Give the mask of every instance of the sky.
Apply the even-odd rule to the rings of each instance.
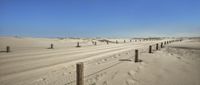
[[[157,37],[159,36],[163,37],[190,36],[200,36],[200,0],[0,0],[0,36],[18,36],[41,37]]]

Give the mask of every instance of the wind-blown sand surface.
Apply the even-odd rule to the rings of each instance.
[[[143,67],[134,77],[136,78],[136,82],[138,80],[139,85],[200,85],[200,42],[195,40],[185,40],[185,41],[178,43],[173,43],[167,46],[166,47],[166,48],[152,54],[144,54],[142,55],[144,60],[145,65],[143,65]]]
[[[23,38],[5,37],[1,37],[0,42],[0,48],[2,52],[7,45],[11,46],[11,53],[0,52],[0,84],[3,85],[75,85],[75,79],[76,66],[75,68],[77,62],[84,62],[85,85],[200,85],[200,71],[199,67],[200,63],[200,49],[200,42],[197,40],[185,40],[181,42],[176,42],[165,46],[165,48],[155,51],[151,54],[148,53],[148,46],[160,42],[165,41],[170,39],[157,40],[153,41],[129,42],[127,39],[127,43],[123,43],[123,40],[119,39],[120,44],[110,43],[108,45],[104,42],[98,42],[98,40],[86,39],[58,39],[36,38]],[[136,63],[133,61],[118,61],[121,59],[129,59],[133,60],[134,52],[135,49],[139,49],[140,55],[139,55],[143,62]],[[47,49],[52,42],[54,45],[55,49]],[[80,42],[81,47],[76,49],[76,42]],[[96,40],[97,44],[95,47],[91,42]],[[115,42],[114,38],[112,41]]]

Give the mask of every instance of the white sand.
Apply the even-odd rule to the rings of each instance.
[[[7,45],[11,46],[11,53],[0,52],[0,84],[3,85],[75,85],[75,64],[78,62],[84,62],[85,68],[85,85],[200,85],[199,80],[200,80],[199,59],[199,52],[198,47],[200,46],[199,42],[195,42],[190,40],[186,40],[182,42],[176,43],[169,45],[169,48],[162,49],[152,54],[145,53],[141,53],[141,51],[146,52],[148,51],[148,46],[165,40],[135,42],[131,42],[123,43],[123,39],[119,39],[122,43],[119,44],[111,43],[108,45],[104,42],[97,42],[97,46],[92,45],[92,40],[74,39],[66,39],[62,40],[58,39],[34,38],[22,38],[4,37],[0,37],[0,47],[1,51],[4,50]],[[119,59],[125,59],[132,58],[134,54],[134,49],[139,49],[140,53],[140,58],[144,61],[140,63],[135,63],[132,61],[119,61]],[[189,49],[172,48],[177,46],[181,47],[186,45]],[[52,42],[56,49],[47,49]],[[80,42],[81,48],[76,48],[76,42]],[[190,49],[195,47],[195,50],[191,51]],[[110,41],[115,41],[114,39]]]

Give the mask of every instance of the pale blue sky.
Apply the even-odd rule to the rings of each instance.
[[[183,36],[181,35],[200,36],[200,0],[0,0],[0,35],[7,36],[16,36],[14,35],[22,36],[45,37],[56,37],[60,36],[75,37],[131,37],[146,36],[144,37],[153,36]]]

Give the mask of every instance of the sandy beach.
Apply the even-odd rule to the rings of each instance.
[[[172,40],[174,39],[148,40],[134,40],[130,41],[127,39],[125,43],[123,39],[118,39],[119,43],[117,44],[115,43],[116,39],[110,39],[111,43],[107,44],[107,42],[100,42],[99,40],[91,39],[61,39],[35,38],[31,38],[1,37],[0,42],[1,51],[0,60],[0,81],[1,85],[76,85],[76,62],[84,62],[84,84],[87,85],[190,85],[199,85],[200,73],[199,62],[200,60],[199,55],[199,51],[200,41],[197,39],[186,39],[181,42],[175,42],[168,44],[164,45],[164,48],[159,48],[156,52],[154,44]],[[139,58],[143,61],[136,63],[134,61],[135,49],[139,49]],[[10,46],[11,52],[8,53],[4,52],[6,46]],[[153,53],[148,53],[149,45],[152,45]],[[48,49],[53,42],[54,46],[54,49]],[[81,47],[77,48],[76,45],[79,41]],[[97,45],[93,45],[92,41],[93,42],[97,42]]]

